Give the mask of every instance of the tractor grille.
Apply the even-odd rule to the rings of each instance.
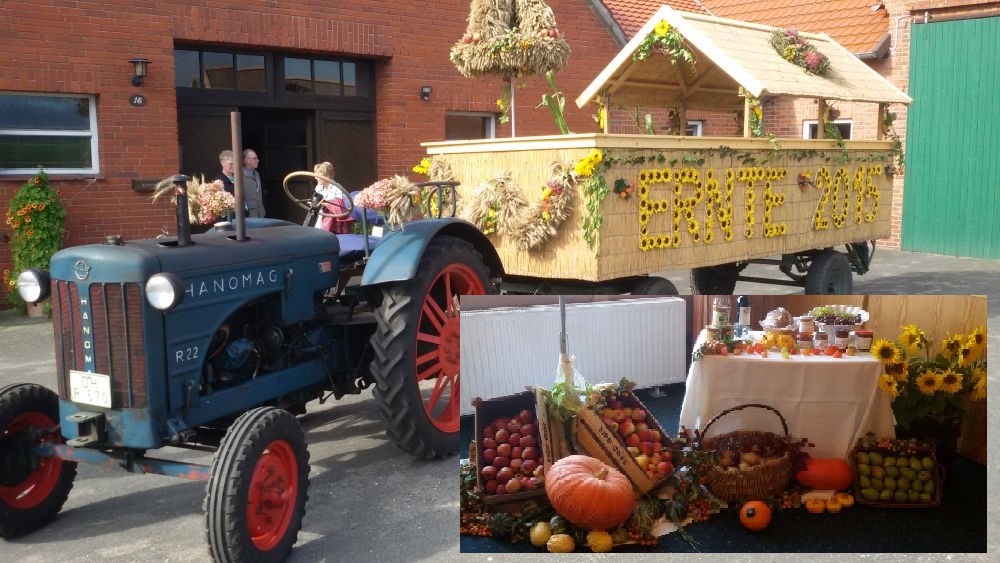
[[[143,303],[139,284],[133,283],[84,285],[89,301],[90,319],[84,319],[79,284],[54,279],[52,283],[54,323],[59,394],[61,398],[68,400],[69,371],[93,369],[94,372],[109,375],[112,383],[112,408],[140,408],[147,405],[146,361],[143,343]],[[86,355],[93,358],[92,369],[86,365]],[[91,350],[84,350],[89,338]]]

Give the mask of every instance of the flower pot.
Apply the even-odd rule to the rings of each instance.
[[[941,420],[928,416],[914,420],[908,428],[896,428],[897,437],[905,439],[914,438],[921,441],[934,442],[937,460],[945,469],[949,468],[957,449],[958,440],[961,434],[963,416],[952,417]]]

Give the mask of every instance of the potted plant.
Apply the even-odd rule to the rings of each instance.
[[[3,281],[10,303],[23,312],[26,308],[16,289],[16,281],[19,274],[25,270],[33,268],[48,270],[51,256],[62,247],[64,241],[66,210],[57,197],[61,194],[49,183],[47,174],[40,168],[38,174],[19,188],[10,202],[5,220],[12,230],[10,245],[13,269],[3,271]],[[46,302],[42,308],[35,306],[29,308],[28,312],[37,316],[48,315],[52,306]]]
[[[925,333],[914,325],[905,325],[897,343],[882,339],[877,340],[872,348],[872,354],[883,363],[883,372],[878,384],[881,390],[892,399],[892,408],[896,423],[897,437],[936,441],[938,459],[946,466],[955,451],[968,401],[982,400],[986,397],[987,389],[986,328],[980,327],[966,335],[960,334],[951,335],[941,341],[939,352],[931,354],[932,345]]]

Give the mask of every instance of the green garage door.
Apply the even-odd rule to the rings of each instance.
[[[903,249],[978,258],[1000,258],[1000,108],[1000,67],[995,58],[1000,51],[1000,17],[912,25],[909,92],[914,99],[907,118],[905,186],[901,242]]]

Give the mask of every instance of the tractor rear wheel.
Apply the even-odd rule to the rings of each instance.
[[[308,485],[309,457],[303,432],[295,417],[286,411],[271,407],[261,407],[249,411],[240,416],[228,430],[214,458],[204,501],[209,549],[214,562],[273,562],[285,560],[295,543],[305,511]]]
[[[467,241],[442,235],[431,241],[424,252],[414,278],[383,286],[380,307],[376,310],[377,328],[372,340],[374,355],[370,368],[377,382],[373,393],[379,409],[379,415],[387,427],[387,435],[400,449],[420,459],[438,459],[457,453],[460,426],[459,329],[459,298],[463,295],[479,295],[495,292],[482,256]]]
[[[35,456],[34,449],[38,443],[49,441],[62,442],[58,429],[59,412],[58,397],[53,391],[36,384],[15,384],[0,388],[0,537],[13,538],[32,532],[53,520],[67,499],[74,482],[78,464],[55,458]]]
[[[806,275],[805,286],[805,295],[825,295],[829,294],[840,295],[851,294],[853,285],[852,274],[850,262],[844,254],[831,249],[825,249],[814,257]]]

